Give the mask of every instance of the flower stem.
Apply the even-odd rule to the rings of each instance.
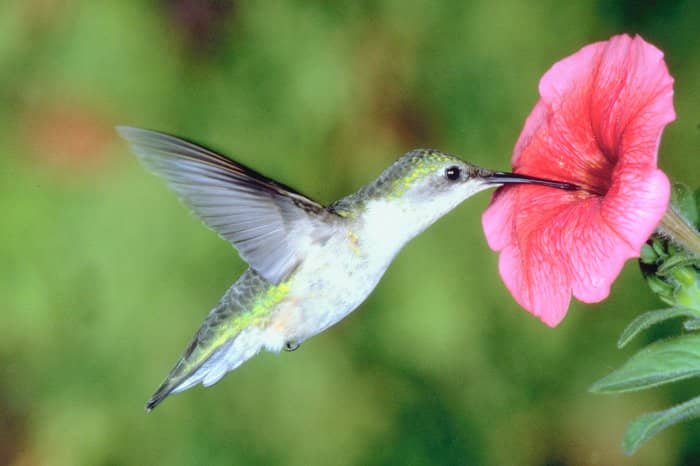
[[[695,256],[700,258],[700,233],[677,211],[673,205],[670,205],[659,225],[658,230],[678,245]]]

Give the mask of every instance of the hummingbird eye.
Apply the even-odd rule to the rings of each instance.
[[[447,179],[451,181],[455,181],[459,179],[461,174],[461,170],[459,167],[455,166],[451,166],[451,167],[446,168],[444,174]]]

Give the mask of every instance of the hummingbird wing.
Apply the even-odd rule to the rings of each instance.
[[[131,127],[117,127],[117,132],[129,142],[133,151],[151,171],[164,178],[185,204],[207,225],[233,244],[241,256],[257,272],[270,282],[277,284],[293,271],[301,260],[301,251],[312,242],[324,242],[332,233],[327,221],[333,214],[320,204],[291,189],[213,151],[188,141],[163,133]]]

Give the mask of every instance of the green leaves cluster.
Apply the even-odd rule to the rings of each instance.
[[[640,259],[641,271],[651,289],[670,307],[647,312],[634,319],[623,332],[618,342],[618,347],[622,348],[642,331],[658,323],[679,317],[683,319],[683,334],[652,343],[630,358],[624,365],[593,384],[591,391],[597,393],[618,393],[644,389],[693,377],[700,375],[700,319],[700,257],[681,248],[666,235],[655,234],[643,248]],[[700,396],[665,410],[643,414],[630,424],[623,441],[623,449],[628,454],[632,454],[646,441],[667,427],[680,422],[700,417]],[[672,206],[695,231],[700,230],[700,189],[693,192],[683,185],[675,185],[672,197]]]

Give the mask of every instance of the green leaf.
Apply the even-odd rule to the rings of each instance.
[[[653,239],[652,244],[652,248],[659,258],[664,258],[668,255],[665,249],[664,242],[658,237],[657,237]]]
[[[642,331],[650,327],[655,324],[674,318],[681,316],[685,316],[695,319],[700,318],[700,313],[688,308],[677,307],[663,309],[645,312],[633,320],[625,329],[621,335],[617,343],[618,348],[622,348],[634,337]]]
[[[656,434],[668,427],[677,423],[700,417],[700,397],[698,397],[666,410],[644,414],[632,422],[625,434],[623,441],[623,447],[624,451],[627,455],[631,455],[644,443]]]
[[[667,303],[667,304],[674,305],[673,296],[674,286],[666,281],[660,277],[652,274],[645,277],[648,285],[652,292],[658,295],[660,299]]]
[[[658,259],[658,255],[652,246],[648,244],[643,244],[640,254],[640,259],[642,263],[647,264],[655,264]]]
[[[700,258],[679,254],[670,257],[662,264],[658,268],[657,273],[664,275],[668,274],[670,270],[676,267],[700,266]]]
[[[658,342],[647,347],[630,358],[623,366],[594,383],[588,390],[599,393],[613,393],[639,390],[700,375],[700,335],[687,335]]]

